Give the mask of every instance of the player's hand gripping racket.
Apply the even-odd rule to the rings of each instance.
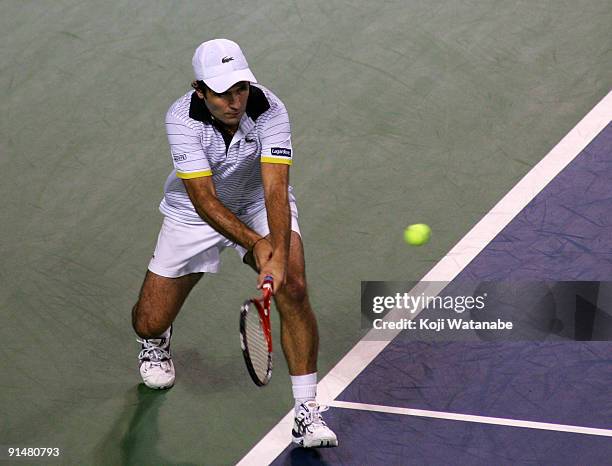
[[[269,381],[272,374],[272,339],[270,321],[270,306],[273,284],[271,276],[266,276],[262,288],[262,297],[249,299],[242,305],[240,317],[240,330],[241,346],[245,362],[249,373],[254,383],[259,386],[265,386]]]

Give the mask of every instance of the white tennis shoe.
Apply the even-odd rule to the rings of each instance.
[[[173,386],[175,379],[175,371],[170,352],[170,339],[172,332],[172,328],[170,328],[170,334],[167,338],[161,337],[153,339],[137,339],[142,344],[142,348],[138,356],[140,374],[145,385],[150,388],[155,389],[166,389]]]
[[[307,448],[318,447],[334,447],[338,445],[338,441],[336,435],[324,422],[320,413],[329,410],[327,406],[323,407],[318,405],[315,401],[310,401],[300,405],[295,417],[294,427],[292,432],[293,442]]]

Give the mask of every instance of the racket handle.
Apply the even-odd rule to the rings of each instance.
[[[267,275],[264,279],[264,281],[262,285],[262,289],[264,292],[271,293],[273,288],[273,277],[269,275]]]
[[[264,282],[262,287],[271,287],[273,282],[273,277],[270,275],[266,275],[264,279]]]

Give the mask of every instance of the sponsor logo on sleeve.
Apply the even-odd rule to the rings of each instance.
[[[277,156],[290,157],[291,157],[292,153],[291,149],[283,148],[271,148],[271,155]]]
[[[183,153],[181,154],[173,155],[173,159],[175,162],[179,162],[184,161],[187,159],[187,155]]]

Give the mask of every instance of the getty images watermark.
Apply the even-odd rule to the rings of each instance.
[[[485,310],[487,296],[486,292],[481,295],[471,296],[427,296],[424,292],[416,296],[407,292],[402,293],[396,292],[394,296],[382,295],[372,297],[372,313],[378,314],[395,309],[413,315],[420,311],[450,311],[456,314],[462,314],[468,312]],[[452,315],[449,317],[419,318],[421,319],[408,318],[392,319],[386,320],[382,317],[374,318],[372,322],[372,328],[378,330],[419,330],[439,332],[446,329],[453,330],[512,330],[514,323],[510,320],[503,320],[499,318],[492,320],[485,320],[465,319]]]
[[[453,282],[362,282],[361,296],[362,328],[369,330],[367,339],[384,340],[395,338],[401,332],[401,337],[419,340],[446,340],[450,341],[501,340],[515,341],[526,340],[610,340],[612,336],[612,314],[601,308],[599,297],[603,282],[486,281],[482,282],[464,280]]]

